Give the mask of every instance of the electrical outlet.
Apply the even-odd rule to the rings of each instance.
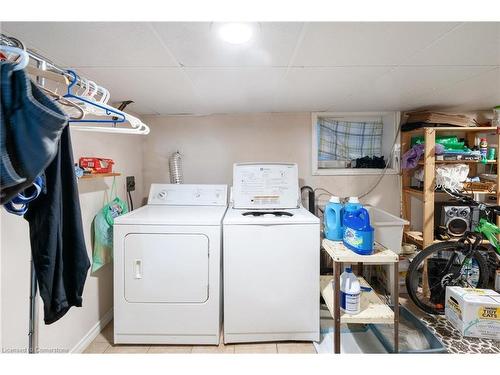
[[[126,186],[127,192],[135,191],[135,177],[133,176],[127,176],[126,179]]]

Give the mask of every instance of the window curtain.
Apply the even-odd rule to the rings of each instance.
[[[318,118],[318,160],[353,160],[367,156],[371,157],[375,156],[382,157],[382,145],[383,123],[379,121],[353,122],[355,121],[340,121],[329,118]]]

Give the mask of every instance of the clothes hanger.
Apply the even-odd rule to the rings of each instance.
[[[103,101],[106,105],[108,103],[110,96],[110,92],[106,89],[103,87],[101,87],[101,90],[104,92],[103,97]]]
[[[26,71],[31,75],[45,78],[55,82],[63,84],[66,86],[70,83],[67,77],[57,73],[46,70],[43,70],[29,65],[26,67]]]
[[[77,110],[79,112],[79,116],[78,117],[70,116],[71,121],[72,120],[78,120],[83,119],[85,115],[85,111],[79,106],[75,103],[71,101],[66,99],[55,92],[52,91],[42,86],[37,86],[48,95],[54,98],[54,100],[58,102],[60,105],[73,108]]]
[[[90,100],[99,104],[106,105],[110,97],[109,91],[99,86],[93,81],[85,79],[86,84],[88,88],[82,96],[86,96]],[[149,133],[149,129],[142,121],[135,117],[129,114],[122,112],[125,117],[125,120],[128,121],[133,128],[138,128],[140,132],[145,132]],[[98,108],[90,106],[89,111],[91,113],[98,116],[109,115],[105,114]],[[99,91],[100,89],[103,93],[100,99],[98,100],[95,98]]]
[[[98,88],[95,82],[90,80],[89,81],[89,87],[90,87],[89,91],[87,95],[90,100],[95,101],[96,101],[95,97],[98,91]]]
[[[150,133],[150,129],[147,125],[143,124],[141,128],[133,128],[113,127],[109,127],[91,126],[80,124],[75,124],[71,127],[76,129],[74,130],[93,132],[112,133],[123,134],[146,135]]]
[[[86,79],[82,77],[81,79],[80,77],[80,85],[76,87],[75,94],[76,95],[81,97],[87,88]],[[79,91],[80,89],[83,90],[81,93]]]
[[[119,111],[114,108],[104,104],[100,104],[86,98],[72,94],[72,89],[76,84],[78,80],[77,74],[72,70],[68,70],[68,73],[72,76],[72,80],[69,85],[67,90],[67,94],[64,95],[64,97],[69,99],[71,98],[76,99],[85,103],[91,106],[96,107],[104,111],[107,116],[115,115],[118,119],[104,120],[95,120],[91,119],[87,120],[83,119],[79,120],[70,120],[70,122],[91,123],[122,123],[126,121],[125,116],[123,112]]]
[[[28,66],[30,59],[29,54],[24,50],[20,48],[16,47],[8,46],[4,45],[0,45],[0,51],[2,51],[19,55],[20,61],[17,61],[16,65],[13,70],[16,71],[22,70]]]

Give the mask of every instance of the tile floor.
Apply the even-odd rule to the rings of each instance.
[[[203,354],[201,353],[214,354],[218,353],[227,354],[262,354],[266,353],[273,354],[315,354],[316,352],[312,343],[306,342],[289,342],[267,343],[243,344],[236,344],[224,345],[221,335],[221,343],[217,346],[203,346],[181,345],[113,345],[113,322],[110,322],[85,350],[84,353],[95,354],[120,353],[124,354],[141,353],[155,354],[153,353],[176,353],[174,354],[184,353]]]

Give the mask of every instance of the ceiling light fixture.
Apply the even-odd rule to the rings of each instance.
[[[242,44],[250,40],[253,34],[253,29],[249,24],[241,23],[228,23],[223,25],[219,29],[219,36],[225,41],[232,44]]]

